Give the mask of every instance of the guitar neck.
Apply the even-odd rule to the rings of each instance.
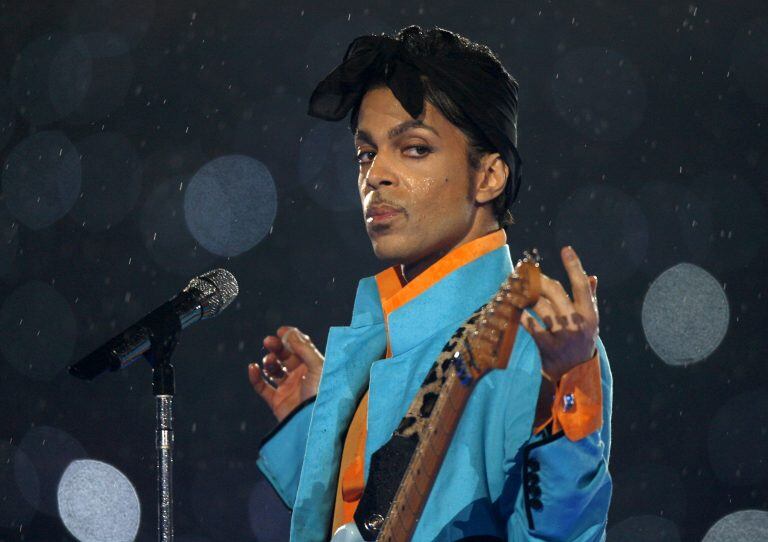
[[[446,381],[430,417],[430,422],[419,436],[419,444],[416,449],[377,540],[388,542],[410,542],[419,518],[430,493],[436,477],[459,422],[462,414],[476,383],[474,379],[464,384],[457,374],[456,368],[452,367],[448,373]]]

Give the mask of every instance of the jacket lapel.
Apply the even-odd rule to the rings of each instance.
[[[386,348],[386,334],[375,280],[368,278],[359,282],[351,325],[347,327],[331,327],[328,335],[323,372],[312,416],[302,470],[291,522],[291,540],[306,542],[327,540],[335,496],[338,472],[343,444],[343,438],[359,401],[366,389],[371,364],[383,356]]]
[[[390,344],[392,349],[392,358],[374,361],[370,370],[368,431],[364,463],[366,480],[371,455],[387,442],[405,414],[428,372],[446,342],[461,324],[478,308],[489,301],[513,269],[508,246],[505,245],[459,268],[436,283],[417,297],[391,313],[388,319]]]

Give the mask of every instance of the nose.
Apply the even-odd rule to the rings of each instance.
[[[384,186],[390,186],[395,184],[395,176],[389,167],[386,160],[382,158],[382,154],[376,154],[367,169],[363,178],[363,185],[362,189],[364,193],[373,190],[377,190]]]

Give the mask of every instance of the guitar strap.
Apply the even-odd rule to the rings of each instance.
[[[460,344],[466,343],[465,338],[475,331],[477,327],[476,323],[485,304],[473,313],[466,322],[459,327],[445,345],[424,380],[404,417],[388,442],[372,454],[367,482],[354,516],[355,522],[364,540],[369,541],[375,540],[381,526],[389,511],[422,435],[428,426],[433,409],[448,378],[463,377],[465,368],[461,365],[456,365],[453,357]]]

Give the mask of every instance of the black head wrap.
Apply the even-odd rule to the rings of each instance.
[[[342,120],[353,107],[358,104],[373,81],[384,81],[408,113],[415,119],[421,114],[424,106],[424,88],[420,76],[425,75],[459,107],[511,168],[505,190],[507,207],[515,200],[520,187],[522,162],[517,149],[517,119],[518,85],[487,47],[477,45],[448,30],[437,28],[424,34],[419,26],[413,25],[400,31],[396,38],[384,34],[360,36],[351,42],[341,63],[316,86],[309,100],[309,115],[329,121]]]

